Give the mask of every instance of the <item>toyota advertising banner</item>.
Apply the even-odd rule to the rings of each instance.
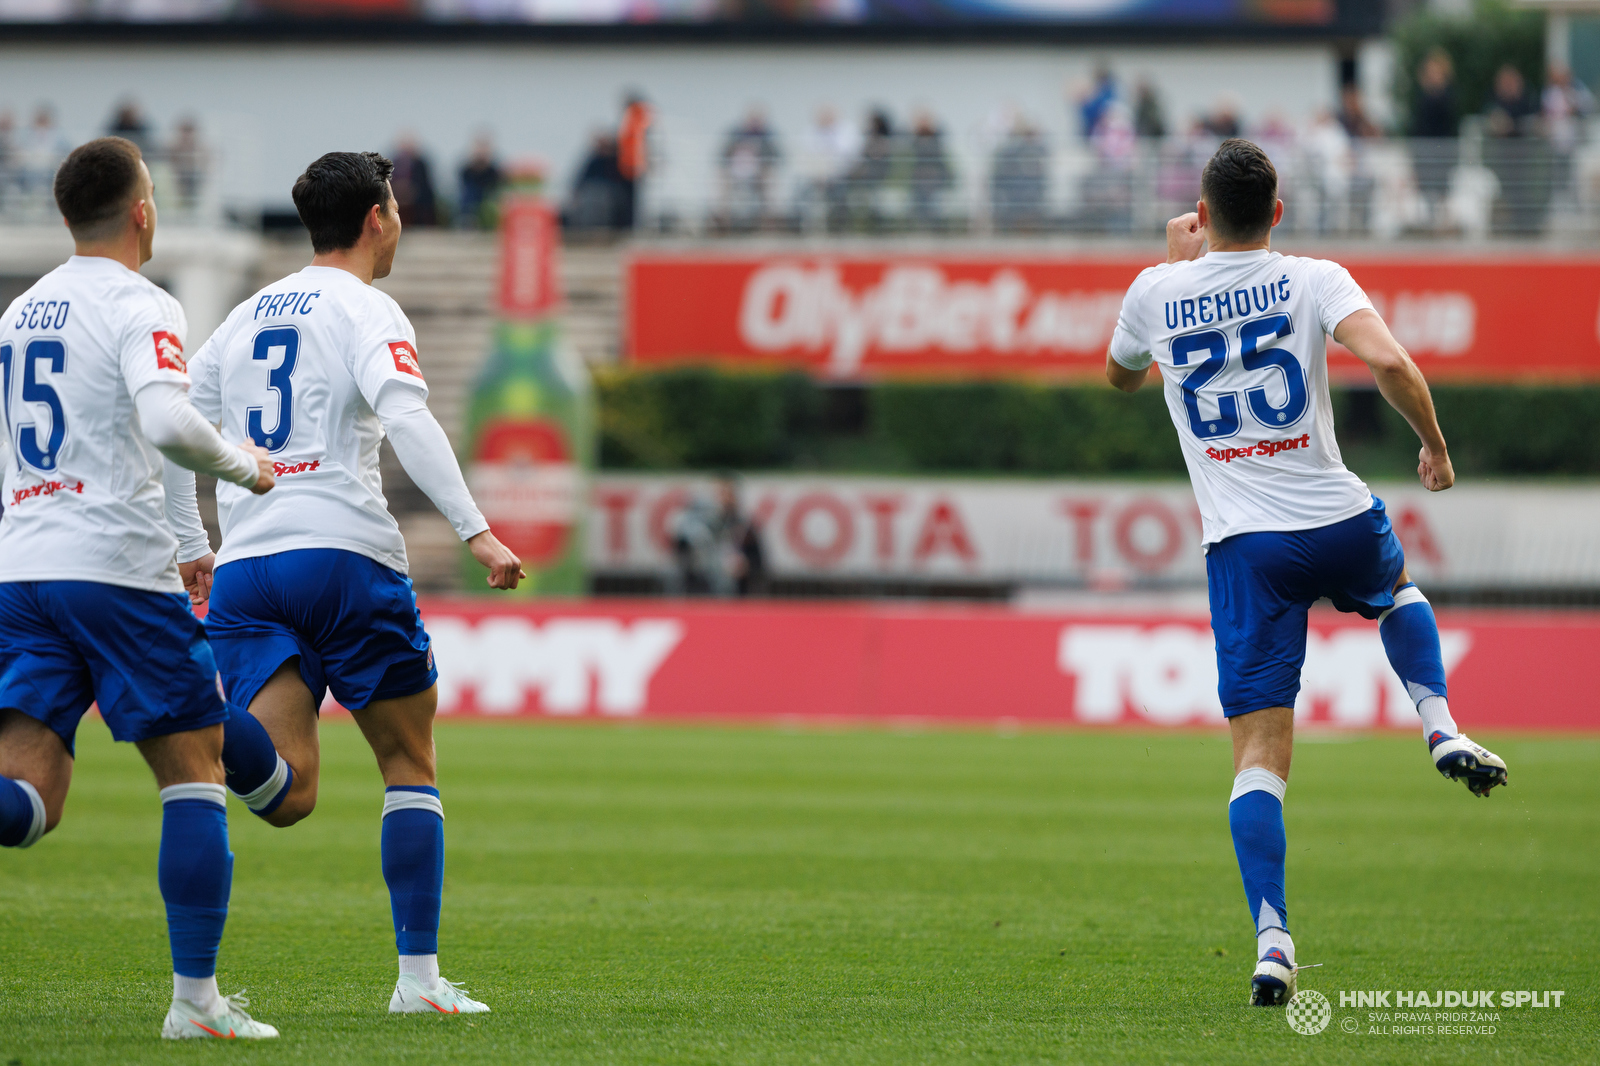
[[[627,264],[626,355],[638,366],[707,362],[740,365],[801,367],[823,378],[846,380],[907,375],[1080,377],[1100,374],[1126,286],[1156,258],[1130,255],[1064,257],[915,255],[749,255],[643,252]],[[1491,260],[1447,253],[1385,257],[1368,254],[1340,257],[1431,381],[1583,380],[1600,378],[1600,256],[1542,256]],[[1371,381],[1366,369],[1341,347],[1329,345],[1334,378]]]
[[[1026,611],[1003,607],[660,600],[549,602],[523,605],[485,598],[421,600],[439,672],[439,714],[484,717],[918,720],[956,723],[1168,727],[1221,726],[1212,634],[1204,617],[1188,613],[1092,614]],[[1600,636],[1600,613],[1461,612],[1440,611],[1441,637],[1455,715],[1470,728],[1592,730],[1600,726],[1600,696],[1590,681],[1589,663]],[[1387,662],[1375,623],[1320,610],[1314,612],[1297,718],[1303,724],[1345,729],[1418,728],[1416,713]]]
[[[760,529],[765,558],[772,575],[783,578],[1002,583],[1110,588],[1145,585],[1204,587],[1199,512],[1187,482],[863,477],[787,475],[756,475],[740,480],[741,507]],[[1436,494],[1411,482],[1374,484],[1405,548],[1411,573],[1425,588],[1600,588],[1600,489],[1586,485],[1469,484]],[[677,515],[692,498],[713,499],[715,482],[702,476],[605,474],[596,479],[587,526],[589,567],[598,574],[662,575],[675,565],[670,537]]]

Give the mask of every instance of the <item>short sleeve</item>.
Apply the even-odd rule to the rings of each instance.
[[[129,297],[130,313],[120,339],[118,358],[129,396],[135,396],[147,385],[158,382],[174,383],[187,388],[190,384],[184,346],[188,326],[181,307],[176,300],[151,286],[150,290],[138,291]]]
[[[1150,345],[1145,337],[1139,314],[1139,302],[1143,292],[1147,287],[1144,283],[1146,274],[1141,274],[1125,295],[1110,345],[1109,354],[1120,365],[1129,370],[1136,371],[1147,369],[1153,361]]]
[[[350,369],[359,390],[369,405],[375,407],[378,395],[386,384],[396,383],[420,392],[425,398],[427,389],[417,350],[415,332],[400,309],[380,293],[374,293],[379,299],[374,301],[364,322],[358,324],[356,345],[350,356],[352,361]]]
[[[1366,294],[1354,280],[1346,268],[1336,263],[1324,261],[1315,277],[1317,287],[1314,292],[1322,329],[1325,334],[1331,335],[1340,322],[1349,315],[1359,310],[1372,309],[1372,305]]]

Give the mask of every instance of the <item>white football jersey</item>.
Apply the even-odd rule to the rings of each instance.
[[[384,432],[373,407],[381,387],[393,381],[426,395],[412,327],[393,299],[342,269],[312,265],[265,288],[237,307],[190,362],[192,403],[231,441],[249,440],[267,449],[275,463],[276,487],[263,496],[220,482],[217,491],[222,540],[217,564],[296,549],[333,548],[357,552],[404,574],[408,568],[403,538],[382,494],[378,448]]]
[[[10,306],[0,324],[0,394],[7,443],[0,527],[0,581],[85,580],[162,593],[183,591],[175,559],[177,541],[164,518],[163,457],[141,432],[134,397],[144,386],[161,381],[188,386],[183,349],[187,324],[179,302],[143,276],[108,258],[75,256],[42,278]]]
[[[1203,546],[1244,532],[1313,529],[1355,516],[1372,506],[1368,487],[1344,466],[1336,440],[1328,384],[1325,339],[1347,315],[1372,305],[1346,270],[1337,263],[1260,251],[1210,253],[1197,260],[1157,266],[1140,273],[1126,295],[1111,345],[1111,356],[1129,370],[1159,364],[1164,393],[1189,469],[1203,524]]]

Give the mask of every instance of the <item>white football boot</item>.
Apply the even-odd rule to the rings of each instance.
[[[1436,730],[1428,738],[1429,750],[1437,768],[1447,779],[1463,781],[1471,793],[1486,798],[1494,787],[1509,785],[1506,765],[1502,759],[1464,735],[1452,736]]]
[[[436,987],[430,990],[414,974],[403,974],[398,979],[389,1007],[390,1013],[432,1013],[455,1014],[489,1013],[490,1007],[467,996],[463,988],[441,977]]]
[[[1270,949],[1260,959],[1251,980],[1250,1004],[1254,1006],[1284,1006],[1295,995],[1297,988],[1296,967],[1290,964],[1282,949],[1275,947]]]
[[[279,1031],[273,1026],[254,1020],[245,1010],[249,1003],[242,992],[222,999],[222,1008],[214,1014],[207,1014],[188,1000],[174,999],[165,1020],[161,1034],[164,1039],[263,1039],[279,1037]]]

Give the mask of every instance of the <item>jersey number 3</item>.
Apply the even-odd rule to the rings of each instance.
[[[251,359],[255,361],[263,361],[269,364],[268,390],[276,396],[276,413],[271,429],[264,428],[263,407],[247,407],[246,412],[247,433],[255,444],[273,453],[279,452],[288,445],[293,431],[293,396],[291,380],[297,361],[301,337],[296,327],[276,327],[263,330],[255,337]],[[281,353],[281,359],[275,367],[270,364],[277,353]]]
[[[1244,401],[1255,420],[1267,428],[1279,428],[1294,424],[1304,415],[1310,400],[1303,368],[1293,354],[1281,348],[1260,346],[1293,334],[1292,323],[1287,314],[1274,314],[1243,323],[1239,328],[1242,367],[1248,372],[1270,369],[1278,372],[1284,398],[1282,406],[1274,406],[1264,385],[1244,389]],[[1190,429],[1201,440],[1229,438],[1242,429],[1242,415],[1238,391],[1206,392],[1206,398],[1216,406],[1215,415],[1201,411],[1201,391],[1225,370],[1230,352],[1229,338],[1221,330],[1211,329],[1176,337],[1171,344],[1171,354],[1174,367],[1188,366],[1193,355],[1204,353],[1207,357],[1180,382]]]
[[[48,373],[63,374],[66,368],[66,349],[59,339],[39,338],[29,342],[24,349],[21,360],[23,376],[21,398],[24,404],[44,404],[49,410],[49,434],[44,446],[40,446],[37,424],[23,424],[15,435],[18,469],[23,463],[42,472],[54,471],[67,431],[63,406],[54,386],[38,380],[37,366],[40,361],[48,363]],[[7,434],[12,432],[10,400],[15,346],[8,343],[0,346],[0,383],[0,406],[4,406]]]

